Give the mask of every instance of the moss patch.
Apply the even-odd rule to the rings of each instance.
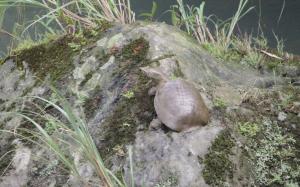
[[[117,101],[115,109],[110,113],[112,113],[102,125],[104,131],[104,142],[103,149],[100,149],[101,154],[104,158],[104,159],[116,153],[116,147],[121,147],[132,142],[135,138],[135,134],[137,130],[138,125],[148,125],[154,117],[154,113],[153,98],[149,97],[147,93],[151,86],[153,86],[151,81],[140,71],[139,67],[146,66],[149,62],[145,59],[149,48],[148,42],[144,39],[140,38],[127,45],[121,50],[121,54],[117,55],[116,62],[120,65],[114,73],[114,80],[116,83],[112,86],[116,86],[122,88]],[[133,93],[131,97],[123,97],[127,92]],[[132,52],[137,48],[138,52]]]
[[[125,60],[128,60],[141,61],[146,59],[146,56],[148,52],[149,47],[149,43],[143,38],[139,38],[139,39],[133,41],[127,45],[123,48],[121,53]]]
[[[205,167],[203,171],[203,176],[207,184],[215,186],[223,186],[223,184],[229,176],[229,178],[233,178],[233,164],[230,160],[229,157],[232,153],[231,149],[233,148],[235,144],[231,135],[229,129],[222,131],[213,143],[208,154],[205,156],[204,161]]]
[[[19,51],[15,51],[12,57],[14,59],[18,66],[22,68],[23,66],[22,62],[24,61],[28,63],[29,68],[33,71],[38,78],[43,79],[49,74],[53,80],[57,80],[68,72],[72,70],[72,61],[73,51],[68,44],[72,42],[74,38],[66,35],[56,40],[51,41],[47,43],[34,46],[30,48]]]
[[[0,64],[1,66],[4,62],[4,60],[2,59],[0,59]]]
[[[36,42],[30,41],[24,42],[17,48],[13,51],[12,55],[6,58],[7,59],[11,58],[16,62],[19,68],[23,68],[23,61],[25,61],[38,78],[43,80],[46,76],[50,75],[52,80],[57,80],[68,73],[73,70],[72,57],[78,52],[85,46],[96,41],[103,36],[103,33],[113,25],[107,22],[100,22],[96,28],[91,29],[87,29],[74,35],[52,36],[45,36],[46,38],[40,42]]]
[[[103,127],[105,130],[104,135],[105,143],[104,150],[101,155],[102,155],[106,158],[116,152],[112,149],[118,146],[122,146],[132,142],[135,138],[135,134],[137,130],[138,125],[142,125],[146,126],[150,123],[154,116],[153,98],[148,96],[147,93],[151,86],[148,83],[148,78],[143,75],[138,75],[138,76],[133,89],[134,97],[127,98],[121,95],[116,108],[111,116],[107,120]]]
[[[101,107],[102,95],[100,87],[96,87],[91,95],[91,97],[86,100],[85,101],[83,106],[85,115],[86,115],[86,118],[89,119],[93,116],[95,111],[100,107]]]

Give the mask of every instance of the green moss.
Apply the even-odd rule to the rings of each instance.
[[[68,72],[72,70],[72,59],[73,53],[72,49],[68,45],[68,43],[73,42],[74,38],[66,35],[59,38],[59,39],[40,44],[27,49],[19,50],[14,51],[12,57],[15,61],[17,63],[18,67],[23,68],[23,61],[27,62],[29,67],[35,74],[38,78],[43,79],[47,76],[50,75],[53,80],[57,80]]]
[[[102,95],[102,93],[100,87],[96,87],[91,95],[88,99],[86,99],[83,106],[85,115],[86,115],[86,118],[89,119],[93,116],[95,111],[100,107],[101,107]]]
[[[85,77],[84,80],[80,83],[79,87],[81,87],[87,83],[92,77],[95,72],[93,71],[89,72]]]
[[[124,59],[128,60],[141,61],[145,60],[146,58],[147,53],[149,48],[149,44],[144,38],[140,38],[138,39],[133,41],[127,45],[124,46],[121,53]]]
[[[147,93],[151,86],[147,85],[148,81],[147,77],[143,75],[138,75],[137,79],[134,86],[133,91],[135,97],[128,98],[121,96],[116,108],[112,113],[113,113],[107,120],[104,124],[105,134],[105,145],[104,148],[106,149],[101,151],[102,155],[106,158],[114,153],[113,148],[117,146],[122,146],[132,142],[135,138],[135,134],[137,130],[137,125],[149,125],[154,116],[153,98],[149,97]],[[148,111],[151,115],[146,117],[145,115]]]
[[[106,30],[112,26],[110,23],[104,22],[100,22],[98,27],[91,29],[87,29],[82,32],[77,33],[75,36],[69,35],[60,36],[56,35],[45,35],[43,40],[39,41],[26,40],[19,44],[17,48],[13,50],[13,54],[6,59],[11,58],[15,60],[19,68],[23,68],[23,61],[27,62],[29,67],[35,74],[39,79],[43,79],[50,74],[51,80],[58,80],[69,72],[73,70],[72,58],[76,52],[77,52],[85,46],[99,39],[103,34]]]
[[[101,124],[104,130],[104,144],[103,149],[100,149],[101,155],[103,155],[104,159],[109,157],[111,155],[115,154],[114,147],[121,147],[134,141],[138,125],[146,126],[150,123],[154,116],[153,98],[148,96],[148,91],[153,85],[149,78],[144,75],[140,70],[139,67],[145,66],[150,63],[145,59],[149,48],[148,42],[145,39],[141,38],[140,39],[133,41],[122,49],[123,53],[117,56],[116,62],[119,63],[119,68],[114,71],[114,78],[119,86],[123,88],[119,95],[115,108],[105,122]],[[129,92],[133,93],[134,97],[124,97],[123,94]],[[135,47],[139,48],[138,53],[129,55],[130,51],[132,52]],[[122,61],[126,57],[126,62]],[[123,83],[131,83],[125,85]]]
[[[223,184],[229,176],[229,178],[233,178],[233,164],[230,160],[229,157],[232,153],[231,149],[233,148],[235,144],[231,135],[229,129],[222,131],[219,135],[215,140],[212,145],[209,152],[205,157],[203,161],[205,165],[205,167],[203,171],[203,176],[207,184],[215,186],[223,186]]]

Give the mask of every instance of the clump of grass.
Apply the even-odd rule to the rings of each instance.
[[[105,20],[111,22],[116,22],[124,24],[129,23],[133,23],[135,20],[135,15],[131,8],[129,0],[73,0],[63,1],[47,0],[43,1],[33,0],[2,0],[0,3],[0,8],[17,7],[23,5],[28,6],[32,6],[40,8],[46,12],[43,15],[39,16],[28,25],[26,27],[23,32],[27,31],[30,27],[36,24],[40,24],[46,28],[49,32],[53,32],[53,24],[58,26],[62,30],[65,32],[73,28],[69,27],[78,24],[79,28],[90,27],[96,27],[95,22],[96,23],[100,20]]]
[[[251,10],[254,8],[252,7],[246,9],[246,6],[249,0],[240,0],[238,8],[234,16],[230,19],[226,21],[219,23],[215,22],[211,17],[213,16],[207,16],[209,17],[204,16],[204,12],[205,2],[202,2],[199,7],[193,7],[185,6],[182,0],[177,0],[177,5],[172,6],[177,8],[180,13],[180,20],[182,20],[184,26],[187,32],[196,38],[200,44],[204,44],[210,42],[214,43],[218,43],[218,45],[222,45],[226,50],[231,43],[232,35],[233,37],[233,32],[239,20]],[[208,22],[213,24],[214,29],[210,29],[208,26]]]
[[[266,52],[267,48],[267,42],[263,35],[254,38],[252,35],[237,36],[234,32],[240,19],[251,11],[255,7],[247,7],[249,0],[240,0],[235,14],[229,19],[225,21],[220,20],[213,15],[205,16],[204,14],[205,2],[202,2],[199,7],[187,6],[183,3],[183,0],[177,0],[177,4],[173,6],[171,12],[173,24],[178,26],[186,30],[188,34],[192,36],[208,51],[218,58],[227,61],[233,61],[248,65],[253,67],[257,67],[265,60],[264,56],[275,56],[271,53]],[[278,44],[277,47],[278,54],[283,55],[283,42],[275,36]]]
[[[22,40],[35,40],[48,37],[44,35],[48,33],[55,35],[63,33],[71,34],[78,33],[87,29],[95,28],[104,21],[125,24],[129,24],[135,22],[135,14],[131,9],[130,0],[68,0],[64,1],[58,0],[0,0],[0,33],[8,34],[14,40],[13,43],[23,43]],[[2,21],[5,16],[5,12],[7,9],[12,7],[18,9],[22,6],[24,10],[28,7],[35,7],[41,10],[41,14],[36,16],[29,21],[19,20],[21,21],[15,23],[12,31],[7,32],[2,27]],[[21,10],[19,13],[21,17],[23,13]],[[34,38],[30,33],[34,33]]]
[[[41,112],[25,111],[21,113],[8,113],[12,115],[17,115],[22,117],[34,125],[37,130],[22,129],[33,135],[35,139],[22,136],[20,137],[26,140],[50,150],[68,170],[71,175],[76,177],[79,181],[83,181],[86,185],[96,181],[85,181],[80,175],[76,164],[72,157],[71,151],[77,150],[83,157],[84,161],[88,162],[92,165],[95,172],[99,178],[98,184],[101,183],[105,186],[110,187],[118,186],[125,187],[126,183],[118,179],[104,164],[101,156],[90,134],[84,119],[74,113],[71,104],[54,89],[58,102],[61,106],[51,101],[41,97],[35,96],[31,98],[40,103],[45,103],[46,107],[51,107],[57,111],[60,115],[47,113],[45,108],[36,105]],[[129,149],[129,153],[131,154],[131,149]],[[130,165],[132,166],[132,161]],[[56,117],[61,116],[63,117]]]

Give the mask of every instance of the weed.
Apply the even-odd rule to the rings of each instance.
[[[247,122],[245,123],[239,123],[238,126],[239,131],[243,136],[252,137],[256,136],[259,131],[260,133],[260,128],[258,124],[254,123]]]
[[[129,91],[126,92],[122,94],[125,98],[130,99],[134,98],[134,92],[129,90]]]
[[[217,108],[223,109],[227,107],[227,103],[222,99],[220,98],[215,98],[213,101],[213,105]]]

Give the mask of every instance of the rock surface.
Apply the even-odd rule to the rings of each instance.
[[[267,74],[262,75],[255,71],[235,64],[221,62],[212,57],[206,52],[191,38],[177,29],[162,23],[137,23],[132,25],[116,26],[109,29],[96,41],[92,42],[80,51],[71,56],[71,66],[55,83],[58,90],[71,101],[75,111],[79,116],[82,107],[92,136],[106,163],[115,172],[125,171],[125,178],[130,181],[129,159],[126,152],[126,147],[133,145],[133,162],[135,186],[178,186],[182,187],[195,186],[211,186],[205,179],[205,156],[211,151],[210,147],[218,135],[223,129],[234,126],[233,121],[227,121],[226,113],[236,119],[243,115],[243,111],[249,112],[245,116],[255,116],[250,109],[239,108],[241,103],[247,98],[248,90],[264,88],[271,88],[285,82],[282,78]],[[208,125],[190,132],[182,133],[176,133],[164,128],[156,131],[149,131],[148,127],[155,114],[153,106],[153,98],[149,97],[147,93],[154,83],[140,72],[139,67],[150,65],[159,66],[171,78],[181,77],[194,84],[199,90],[210,110],[211,119]],[[2,129],[13,130],[25,124],[18,116],[7,117],[3,111],[18,111],[26,108],[23,96],[39,95],[56,101],[49,89],[51,77],[47,76],[40,80],[29,64],[31,59],[23,59],[22,63],[16,63],[16,59],[9,58],[0,67],[0,100],[1,106],[0,125]],[[69,175],[60,171],[53,156],[47,156],[49,151],[39,152],[37,147],[31,145],[31,151],[24,148],[24,153],[41,154],[53,162],[46,163],[37,159],[32,159],[28,166],[27,160],[23,161],[23,169],[11,168],[1,177],[0,186],[6,186],[22,174],[22,181],[26,181],[28,186],[76,186]],[[11,141],[15,137],[8,133],[1,132],[0,155],[12,149]],[[79,164],[84,177],[91,179],[94,173],[87,164]],[[242,182],[234,178],[227,180],[227,184],[240,186]],[[224,112],[221,107],[227,107],[238,108]],[[4,171],[7,165],[1,161],[0,171]],[[18,149],[14,157],[18,157]],[[46,173],[42,168],[48,168]],[[74,153],[78,151],[75,147]]]

